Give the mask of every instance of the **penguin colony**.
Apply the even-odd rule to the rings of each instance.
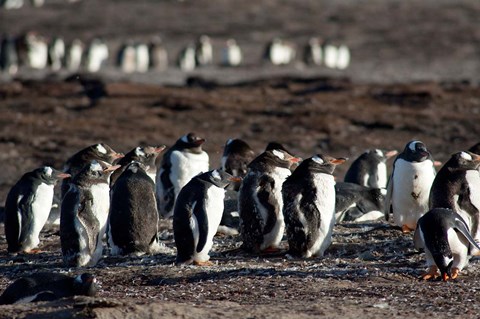
[[[60,238],[64,264],[69,267],[95,266],[104,255],[138,255],[170,252],[161,242],[158,226],[160,218],[172,219],[178,265],[212,265],[209,254],[214,244],[216,234],[226,227],[235,228],[243,243],[239,249],[255,255],[286,254],[300,258],[323,256],[331,243],[335,223],[345,221],[370,221],[393,215],[393,223],[404,232],[414,231],[414,247],[424,251],[428,269],[420,278],[429,279],[454,280],[468,264],[469,256],[480,254],[480,155],[470,151],[461,151],[453,154],[437,173],[432,156],[424,143],[416,140],[408,142],[402,152],[397,155],[387,184],[387,159],[396,155],[396,151],[368,150],[352,162],[343,182],[335,182],[333,174],[336,166],[345,163],[348,159],[316,154],[304,160],[295,156],[279,143],[269,143],[263,152],[257,155],[244,140],[227,139],[219,168],[209,168],[209,156],[202,148],[206,140],[192,132],[181,137],[159,158],[166,147],[140,146],[123,155],[104,143],[89,146],[72,155],[65,163],[63,173],[45,165],[26,174],[10,189],[5,206],[5,230],[9,254],[38,252],[40,232],[52,207],[54,185],[62,179]],[[25,298],[29,300],[50,300],[66,294],[94,294],[91,274],[73,279],[52,274],[39,274],[37,278],[27,278],[12,285],[18,287],[52,284],[58,279],[71,288],[57,295],[54,289],[33,288],[28,296],[16,296],[22,288],[8,288],[0,299],[6,303]],[[282,251],[284,235],[289,249]],[[41,276],[52,277],[50,281]]]
[[[0,42],[0,70],[13,76],[22,68],[28,68],[36,70],[48,69],[53,72],[64,70],[70,72],[77,72],[84,71],[92,73],[96,73],[108,66],[114,66],[124,73],[144,73],[150,71],[165,71],[172,65],[185,72],[191,71],[197,68],[208,67],[215,65],[223,67],[237,67],[243,64],[243,55],[242,50],[236,40],[231,38],[224,41],[213,40],[207,35],[200,36],[196,41],[186,44],[180,51],[175,59],[170,58],[166,45],[159,36],[155,36],[148,43],[131,40],[127,40],[119,47],[116,54],[112,54],[113,49],[101,38],[93,38],[88,43],[76,38],[67,43],[60,36],[49,39],[35,32],[31,31],[20,36],[4,35]],[[351,57],[349,48],[343,44],[334,44],[328,41],[323,41],[317,37],[310,38],[302,50],[298,49],[295,43],[276,37],[266,44],[262,61],[275,66],[290,65],[298,61],[310,66],[324,66],[330,69],[344,70],[349,66]]]

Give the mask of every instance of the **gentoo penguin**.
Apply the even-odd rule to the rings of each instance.
[[[150,64],[150,68],[157,71],[165,71],[168,67],[168,53],[165,47],[162,42],[161,38],[156,37],[149,43]]]
[[[317,37],[311,37],[308,42],[305,48],[304,53],[304,61],[306,64],[313,65],[321,65],[323,60],[323,52],[321,44],[321,40]]]
[[[109,50],[107,44],[102,40],[98,38],[93,39],[88,48],[86,62],[86,68],[88,72],[94,73],[99,71],[106,63],[109,57]]]
[[[144,165],[147,169],[147,174],[155,183],[156,179],[156,172],[157,170],[155,162],[159,154],[165,149],[165,145],[159,146],[161,147],[145,146],[143,147],[139,146],[130,151],[131,152],[126,153],[124,157],[119,160],[116,164],[122,166],[118,169],[117,169],[112,173],[110,181],[112,186],[113,186],[118,177],[122,174],[126,167],[133,161],[139,162]]]
[[[221,160],[221,164],[222,170],[234,176],[244,177],[247,173],[247,167],[250,162],[255,158],[255,153],[248,144],[244,141],[240,139],[230,139],[225,143],[223,154]]]
[[[470,230],[462,217],[451,209],[445,208],[433,208],[419,219],[414,239],[416,249],[423,248],[425,252],[428,271],[420,277],[426,280],[438,277],[438,269],[443,280],[456,279],[460,271],[468,264],[470,247],[475,247],[478,251],[480,248],[470,234]]]
[[[52,70],[54,71],[58,71],[62,68],[63,62],[65,58],[65,44],[63,40],[63,39],[57,37],[53,39],[49,45],[48,50],[49,63]]]
[[[0,4],[4,9],[8,10],[13,9],[17,9],[21,8],[24,4],[24,0],[3,0]]]
[[[353,183],[341,182],[337,182],[335,185],[335,217],[337,223],[346,221],[363,222],[374,221],[384,217],[384,206],[386,191],[386,189],[372,188],[367,187]]]
[[[0,48],[0,69],[9,74],[12,75],[16,74],[18,72],[19,64],[19,60],[16,47],[16,42],[14,38],[5,34],[1,41]]]
[[[242,248],[247,251],[254,252],[268,252],[277,250],[279,244],[283,236],[285,225],[282,211],[283,207],[283,200],[281,191],[283,182],[291,173],[290,166],[300,160],[285,151],[278,149],[266,151],[259,155],[248,165],[249,170],[243,181],[239,191],[238,209],[241,220],[240,232],[243,239],[243,243]]]
[[[177,63],[178,67],[183,71],[192,71],[196,67],[195,46],[192,44],[188,44],[186,47],[181,50],[178,56]]]
[[[328,68],[334,69],[337,67],[338,55],[338,51],[337,46],[336,46],[328,41],[326,41],[323,46],[324,61],[323,59],[324,65]]]
[[[242,62],[242,52],[240,47],[237,43],[235,39],[228,39],[225,44],[226,45],[222,48],[221,55],[221,64],[222,66],[233,67],[239,66]]]
[[[79,151],[67,159],[66,163],[64,165],[63,171],[69,174],[73,177],[83,169],[87,165],[91,163],[91,161],[96,160],[97,162],[101,162],[111,164],[116,160],[124,156],[122,153],[118,153],[114,151],[111,147],[104,143],[97,143],[89,146]],[[62,198],[68,189],[70,181],[70,179],[65,178],[61,186]]]
[[[213,238],[216,233],[221,220],[224,207],[225,188],[229,185],[230,182],[236,180],[233,176],[220,170],[213,170],[194,177],[183,187],[178,196],[175,205],[173,220],[173,227],[175,243],[177,250],[176,264],[188,264],[192,262],[198,265],[212,265],[209,261],[209,252],[213,244]]]
[[[200,66],[204,66],[211,65],[213,62],[213,47],[210,38],[206,35],[201,35],[196,44],[195,51],[196,65],[202,67]]]
[[[29,252],[38,246],[39,242],[39,235],[48,218],[52,205],[55,185],[58,180],[70,176],[54,169],[48,166],[44,166],[36,169],[23,175],[8,193],[5,205],[5,232],[9,253],[25,252]]]
[[[65,66],[67,70],[71,72],[75,72],[79,70],[81,66],[82,62],[82,58],[84,49],[84,45],[82,41],[78,39],[74,39],[69,45],[66,50]]]
[[[269,42],[265,51],[265,57],[271,64],[276,65],[286,65],[290,63],[294,60],[296,53],[295,46],[291,43],[283,40],[279,38],[274,38],[270,43]]]
[[[344,70],[345,69],[349,66],[351,58],[349,47],[343,44],[337,48],[337,55],[336,68],[340,70]]]
[[[102,239],[105,234],[110,205],[109,180],[112,171],[119,167],[118,165],[114,166],[107,164],[101,164],[94,160],[88,165],[83,168],[78,174],[74,176],[69,188],[62,201],[60,223],[60,232],[61,246],[64,263],[69,266],[94,266],[100,260],[103,250]]]
[[[294,154],[288,150],[284,145],[278,142],[274,141],[268,143],[265,149],[265,151],[274,150],[281,150],[288,153],[289,154]],[[291,164],[290,169],[292,171],[293,171],[297,168],[299,163],[301,162],[302,158],[298,157],[297,156],[297,161]]]
[[[149,49],[147,44],[143,43],[140,43],[135,46],[136,55],[135,53],[136,61],[136,72],[143,73],[147,72],[149,68],[150,62]]]
[[[48,301],[76,295],[95,296],[98,288],[96,278],[91,274],[85,273],[72,277],[61,273],[43,272],[39,272],[18,279],[8,286],[0,297],[0,305],[25,303],[29,302]]]
[[[423,142],[414,140],[407,143],[404,150],[396,158],[393,164],[393,169],[387,187],[387,196],[385,202],[385,216],[388,221],[390,211],[393,213],[394,223],[402,228],[403,233],[415,230],[417,221],[429,208],[428,204],[430,191],[432,184],[436,174],[432,157]]]
[[[28,66],[33,69],[45,69],[47,65],[48,61],[48,46],[47,42],[45,38],[33,32],[28,32],[25,36],[25,43],[27,51],[27,56]]]
[[[147,168],[142,164],[138,162],[133,162],[128,165],[123,173],[119,176],[112,189],[108,234],[108,243],[111,255],[122,255],[133,254],[137,255],[158,253],[161,249],[158,236],[158,224],[159,218],[155,196],[155,183],[147,173]]]
[[[395,150],[385,152],[379,149],[370,149],[361,154],[358,158],[353,161],[350,167],[345,174],[344,181],[350,183],[354,183],[371,188],[386,188],[387,184],[387,170],[386,161],[399,153]]]
[[[332,232],[335,221],[335,183],[333,175],[332,175],[336,165],[344,163],[347,160],[343,158],[333,158],[329,156],[318,154],[303,161],[298,167],[285,181],[282,188],[283,202],[283,213],[285,220],[286,229],[289,246],[289,252],[294,255],[308,258],[314,256],[322,256],[331,243]]]
[[[121,72],[130,73],[135,72],[136,68],[136,51],[134,45],[130,43],[126,43],[120,48],[118,56],[118,62],[117,60],[118,67],[123,71]]]
[[[467,224],[472,236],[476,241],[480,242],[480,175],[478,171],[480,166],[480,155],[469,152],[457,152],[442,166],[434,180],[431,188],[430,197],[430,208],[449,208],[461,215]],[[479,255],[480,251],[474,250],[472,254]]]
[[[157,175],[156,192],[158,201],[159,213],[165,218],[173,216],[173,211],[175,200],[179,193],[182,187],[188,183],[192,177],[209,170],[209,157],[207,153],[202,150],[202,145],[205,141],[205,139],[197,136],[195,133],[188,133],[176,141],[176,142],[163,156],[159,172]]]

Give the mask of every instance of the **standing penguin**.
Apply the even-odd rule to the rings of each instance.
[[[231,181],[237,181],[234,177],[227,173],[219,170],[214,170],[198,175],[190,180],[181,190],[176,202],[173,219],[173,227],[175,243],[177,248],[177,264],[187,264],[192,262],[198,265],[212,265],[209,261],[209,252],[213,244],[213,238],[221,221],[224,205],[225,189]]]
[[[438,277],[438,269],[443,280],[456,279],[460,271],[467,265],[469,260],[468,255],[470,250],[469,246],[480,250],[480,248],[470,234],[470,230],[462,217],[451,209],[443,208],[433,208],[419,219],[417,228],[415,234],[415,248],[424,248],[426,257],[427,265],[430,269],[420,277],[425,280]]]
[[[0,69],[9,74],[13,75],[17,73],[19,68],[19,59],[16,46],[16,41],[14,37],[5,34],[1,41],[0,50]]]
[[[93,266],[98,262],[102,255],[103,250],[102,239],[105,233],[110,205],[109,182],[110,175],[118,166],[113,166],[106,164],[102,165],[96,161],[92,161],[89,165],[85,166],[73,179],[70,187],[62,201],[60,223],[60,233],[61,245],[64,263],[69,266]]]
[[[201,35],[196,44],[195,51],[196,65],[201,66],[199,67],[210,65],[213,63],[213,47],[210,38],[206,35]]]
[[[221,161],[222,170],[230,174],[235,176],[244,177],[247,173],[247,167],[250,162],[255,158],[255,153],[248,144],[244,141],[240,139],[229,139],[226,143],[224,149]]]
[[[323,52],[320,39],[316,37],[311,37],[313,38],[310,38],[304,50],[304,62],[309,65],[313,64],[318,66],[322,64],[323,58]]]
[[[65,66],[67,70],[71,72],[75,72],[79,70],[81,66],[82,62],[82,58],[84,49],[84,45],[82,41],[78,39],[74,39],[66,49]]]
[[[209,170],[209,157],[207,153],[202,150],[202,145],[206,140],[195,135],[195,133],[189,133],[176,141],[176,142],[164,155],[161,163],[159,172],[157,175],[156,191],[158,202],[159,212],[163,217],[167,218],[172,216],[175,201],[182,187],[188,183],[192,177]]]
[[[181,50],[178,56],[177,60],[177,64],[179,68],[183,71],[191,71],[195,69],[196,65],[196,59],[195,46],[191,43]]]
[[[235,67],[239,66],[242,62],[242,51],[240,47],[237,43],[235,39],[228,39],[225,44],[226,45],[222,48],[221,55],[221,65],[224,66],[231,67]]]
[[[55,185],[58,180],[70,176],[54,169],[48,166],[45,166],[24,174],[8,193],[5,205],[5,232],[9,253],[29,252],[39,245],[39,235],[48,218],[52,205]]]
[[[387,172],[386,161],[399,153],[395,150],[385,152],[379,149],[371,149],[360,155],[351,165],[345,175],[344,182],[354,183],[372,188],[386,188],[387,184]]]
[[[409,232],[415,229],[417,221],[424,213],[428,211],[428,205],[430,190],[436,174],[432,157],[424,143],[415,140],[406,144],[405,149],[397,157],[394,162],[392,172],[387,187],[387,194],[385,202],[385,216],[388,221],[389,212],[393,212],[394,223],[402,228],[402,232]]]
[[[295,255],[307,258],[314,256],[322,256],[331,243],[332,232],[335,221],[335,182],[332,174],[336,165],[344,163],[347,160],[343,158],[334,158],[324,155],[316,155],[303,161],[293,173],[286,180],[283,184],[282,192],[284,205],[283,210],[289,246],[289,252]]]
[[[480,241],[480,175],[478,171],[480,166],[480,155],[469,152],[457,152],[447,161],[439,171],[431,187],[430,200],[430,208],[449,208],[460,214],[467,224],[472,236],[476,241]],[[472,254],[478,255],[480,252],[475,249]]]
[[[253,252],[267,252],[277,250],[279,244],[283,236],[285,225],[282,211],[283,207],[283,200],[281,191],[283,183],[287,177],[291,175],[290,169],[292,165],[300,160],[287,152],[279,149],[275,149],[266,151],[253,160],[248,166],[249,170],[243,181],[239,191],[239,199],[238,203],[239,213],[241,220],[241,225],[240,229],[243,240],[243,249]]]
[[[149,44],[150,66],[151,69],[159,71],[165,71],[168,67],[168,53],[165,46],[162,42],[162,39],[159,37],[154,37]]]
[[[135,254],[137,255],[158,253],[161,249],[158,237],[158,222],[159,218],[155,196],[155,183],[147,173],[148,167],[138,162],[131,162],[117,180],[112,189],[110,213],[109,221],[108,242],[111,255],[120,255]]]

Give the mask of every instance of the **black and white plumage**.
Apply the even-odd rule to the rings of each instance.
[[[396,158],[393,165],[393,169],[387,187],[387,194],[385,202],[385,216],[388,221],[389,213],[392,212],[394,221],[397,226],[401,227],[404,232],[415,230],[417,221],[422,215],[428,211],[429,207],[428,203],[429,199],[430,189],[436,174],[432,157],[423,142],[413,140],[407,143],[404,150]]]
[[[393,156],[398,155],[396,150],[386,152],[379,149],[371,149],[363,153],[356,159],[352,163],[345,175],[344,181],[350,183],[354,183],[371,188],[386,188],[387,184],[387,170],[386,161]]]
[[[430,195],[430,208],[449,208],[460,214],[467,224],[472,236],[476,241],[480,241],[480,175],[478,171],[480,166],[480,155],[469,152],[458,152],[453,154],[449,160],[445,163],[439,171],[432,185]],[[474,249],[473,254],[478,255],[480,252]]]
[[[359,222],[363,222],[374,221],[384,217],[384,206],[386,191],[385,189],[371,188],[353,183],[339,182],[335,184],[336,197],[335,204],[335,215],[337,223],[350,221]]]
[[[156,203],[155,194],[155,183],[147,173],[148,168],[144,165],[138,162],[133,162],[128,165],[124,171],[118,178],[112,189],[108,234],[108,242],[111,255],[122,255],[133,254],[137,255],[148,254],[154,254],[160,252],[161,248],[158,237],[158,226],[159,216]]]
[[[291,165],[299,161],[299,159],[284,151],[275,149],[263,152],[250,163],[248,172],[243,181],[239,191],[239,199],[238,203],[239,213],[241,220],[240,232],[243,240],[243,249],[253,252],[258,252],[276,250],[282,238],[285,227],[283,213],[283,200],[281,191],[283,183],[287,177],[291,175]]]
[[[308,258],[314,256],[322,256],[331,243],[332,232],[335,221],[335,183],[333,175],[332,175],[336,165],[344,163],[346,159],[340,158],[334,158],[324,155],[316,155],[303,161],[293,173],[286,180],[283,184],[282,192],[283,196],[283,214],[285,218],[286,229],[289,246],[289,252],[294,255]]]
[[[240,139],[229,139],[226,143],[224,149],[221,161],[222,170],[234,176],[244,177],[247,173],[247,167],[250,162],[255,158],[255,153],[248,144],[244,141]]]
[[[204,66],[211,65],[213,62],[213,47],[210,39],[211,38],[206,35],[201,35],[203,36],[200,36],[196,44],[195,49],[195,53],[196,65],[201,67]]]
[[[119,50],[117,58],[117,64],[121,71],[127,73],[131,73],[136,71],[136,50],[134,45],[131,41],[127,43],[123,44]]]
[[[240,65],[242,62],[242,51],[240,47],[237,43],[235,39],[228,39],[225,44],[226,45],[222,48],[221,55],[221,62],[220,62],[222,66],[232,67],[236,67]]]
[[[304,62],[307,64],[313,65],[317,65],[318,66],[322,64],[323,60],[323,56],[322,41],[317,37],[313,37],[311,38],[310,38],[304,50]]]
[[[213,170],[208,172],[198,175],[190,180],[181,190],[176,202],[173,218],[173,226],[175,242],[177,249],[177,264],[187,264],[193,262],[198,265],[204,265],[209,264],[209,253],[213,244],[213,238],[216,233],[221,220],[224,207],[225,188],[234,180],[233,176],[220,170]]]
[[[149,43],[150,64],[150,68],[154,70],[161,71],[165,71],[168,67],[168,53],[163,43],[161,38],[156,37]]]
[[[12,75],[16,74],[19,68],[19,58],[17,52],[16,43],[16,39],[11,36],[6,35],[1,39],[0,50],[0,69],[9,74]]]
[[[209,155],[201,149],[205,139],[198,136],[194,133],[188,133],[176,141],[176,143],[164,154],[157,177],[156,190],[159,212],[163,217],[167,218],[172,216],[175,201],[182,187],[186,185],[192,177],[209,170]]]
[[[92,161],[74,177],[67,192],[62,200],[60,222],[60,233],[61,245],[64,263],[69,266],[93,266],[99,261],[102,255],[103,249],[102,239],[105,233],[110,206],[109,180],[111,173],[120,166],[113,166]]]
[[[422,277],[425,280],[438,277],[438,270],[440,270],[440,275],[444,281],[457,278],[458,274],[469,263],[469,251],[473,248],[480,251],[480,248],[470,234],[470,230],[464,219],[458,214],[452,210],[447,208],[433,208],[419,219],[414,239],[416,248],[424,248],[428,270]]]
[[[9,253],[28,252],[37,247],[39,243],[39,235],[47,220],[52,207],[54,192],[54,186],[59,179],[71,176],[56,170],[48,166],[44,166],[36,169],[23,175],[8,193],[5,205],[5,233],[8,245]]]
[[[61,273],[39,272],[20,278],[16,280],[6,288],[0,297],[0,305],[25,303],[29,302],[48,301],[76,295],[95,296],[98,288],[96,283],[96,279],[92,274],[86,273],[73,277]]]

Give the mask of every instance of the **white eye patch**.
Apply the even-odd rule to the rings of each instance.
[[[284,153],[276,150],[273,150],[272,153],[277,157],[283,160],[284,160],[285,156]]]
[[[419,141],[414,141],[408,144],[410,145],[408,146],[411,151],[415,151],[416,149],[416,145],[418,142]]]
[[[92,161],[92,163],[90,165],[91,170],[94,171],[102,171],[103,169],[101,165],[96,161]]]
[[[44,171],[45,175],[50,176],[52,175],[53,171],[51,167],[47,166],[44,168]]]
[[[383,157],[384,155],[382,151],[378,149],[375,149],[375,152],[378,156]]]
[[[137,147],[135,150],[135,154],[140,157],[143,156],[145,156],[145,153],[141,147]]]
[[[106,154],[107,152],[107,151],[101,144],[97,144],[96,147],[97,151],[103,154]]]
[[[186,143],[190,142],[188,141],[188,137],[189,136],[185,135],[181,138],[181,142],[182,141]]]
[[[461,158],[466,159],[464,160],[469,160],[469,161],[473,160],[472,156],[469,154],[465,152],[461,152],[460,154]]]
[[[323,159],[318,156],[314,156],[313,158],[312,156],[312,160],[317,163],[320,164],[324,164],[324,163]]]
[[[226,143],[226,145],[230,145],[232,143],[233,139],[228,139]]]
[[[222,180],[221,179],[220,173],[216,170],[213,170],[212,173],[213,178],[218,180]]]

